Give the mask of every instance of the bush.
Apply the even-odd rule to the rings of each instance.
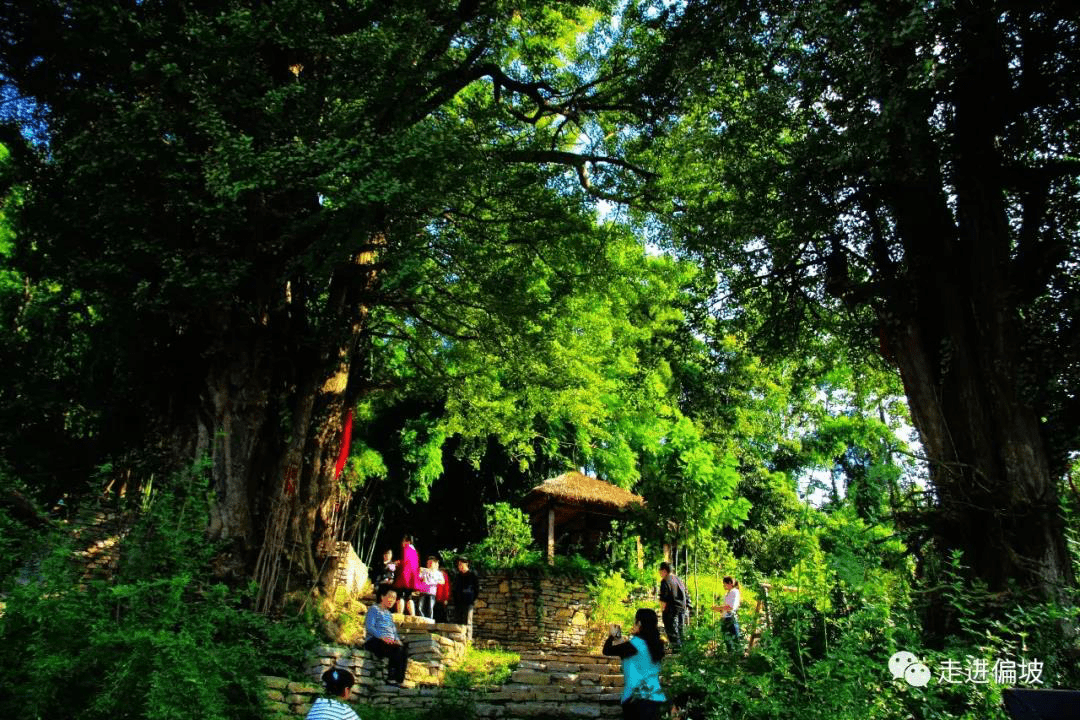
[[[594,602],[590,619],[590,640],[592,644],[602,643],[610,625],[614,623],[620,624],[627,633],[632,626],[637,608],[627,602],[634,588],[619,571],[612,571],[601,576],[588,585],[589,594]]]
[[[985,685],[964,680],[951,685],[938,680],[950,661],[966,669],[981,659],[990,667],[995,659],[1026,658],[1044,662],[1043,687],[1076,687],[1076,663],[1069,660],[1069,642],[1058,629],[1067,620],[1076,621],[1076,611],[1054,605],[1002,606],[1000,596],[985,594],[953,575],[946,588],[948,611],[964,616],[965,632],[951,637],[945,647],[936,649],[924,638],[918,612],[904,599],[863,602],[854,606],[833,603],[826,608],[797,593],[778,593],[772,597],[772,623],[748,657],[719,641],[722,632],[716,619],[707,614],[691,626],[682,652],[665,661],[664,686],[669,696],[688,718],[811,720],[849,720],[907,718],[948,718],[1006,720],[1000,697],[1003,687],[1024,683],[996,683],[991,675]],[[933,680],[926,687],[915,687],[889,673],[887,660],[899,650],[908,650],[931,669]],[[840,579],[824,589],[826,595],[836,594],[847,585]]]
[[[52,538],[53,551],[43,562],[34,582],[11,586],[7,607],[0,621],[0,645],[20,650],[0,655],[0,683],[7,691],[0,696],[0,714],[7,717],[152,718],[258,718],[262,716],[260,674],[292,675],[315,641],[310,630],[287,622],[274,623],[245,609],[251,590],[235,590],[214,581],[208,567],[216,548],[205,541],[207,484],[200,472],[189,473],[152,496],[147,509],[121,545],[121,565],[111,584],[100,581],[82,584],[65,537]]]
[[[484,505],[488,534],[483,541],[470,547],[468,552],[476,567],[497,568],[505,568],[536,564],[540,558],[540,553],[529,549],[532,543],[532,533],[530,524],[523,511],[504,502]]]

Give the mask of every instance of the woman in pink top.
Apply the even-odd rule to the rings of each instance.
[[[394,583],[394,587],[398,592],[397,613],[407,612],[411,615],[415,615],[415,606],[411,596],[414,591],[420,589],[419,566],[418,553],[412,544],[413,539],[411,534],[405,534],[401,540],[402,554],[402,559],[398,565]]]

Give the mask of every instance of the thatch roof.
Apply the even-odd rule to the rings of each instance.
[[[549,479],[532,489],[525,498],[524,505],[531,512],[551,503],[591,510],[622,511],[634,505],[644,505],[644,499],[624,489],[576,471],[572,471]]]

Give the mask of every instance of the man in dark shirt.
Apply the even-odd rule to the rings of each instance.
[[[659,571],[661,579],[659,595],[664,626],[670,644],[673,651],[677,650],[681,647],[684,618],[687,606],[688,598],[686,587],[682,580],[672,573],[670,563],[664,561],[660,566]]]
[[[456,562],[458,572],[453,585],[453,597],[455,613],[455,622],[466,626],[467,637],[471,642],[472,636],[472,628],[473,606],[479,593],[479,583],[476,574],[469,569],[468,559],[462,557],[457,557]]]

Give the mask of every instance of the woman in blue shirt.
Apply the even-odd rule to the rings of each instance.
[[[620,625],[612,625],[602,651],[604,655],[621,657],[624,680],[624,688],[621,701],[623,716],[626,720],[655,720],[659,717],[661,704],[667,700],[660,686],[660,664],[664,654],[664,647],[660,637],[656,612],[645,608],[637,610],[634,624],[630,638],[623,637]]]

